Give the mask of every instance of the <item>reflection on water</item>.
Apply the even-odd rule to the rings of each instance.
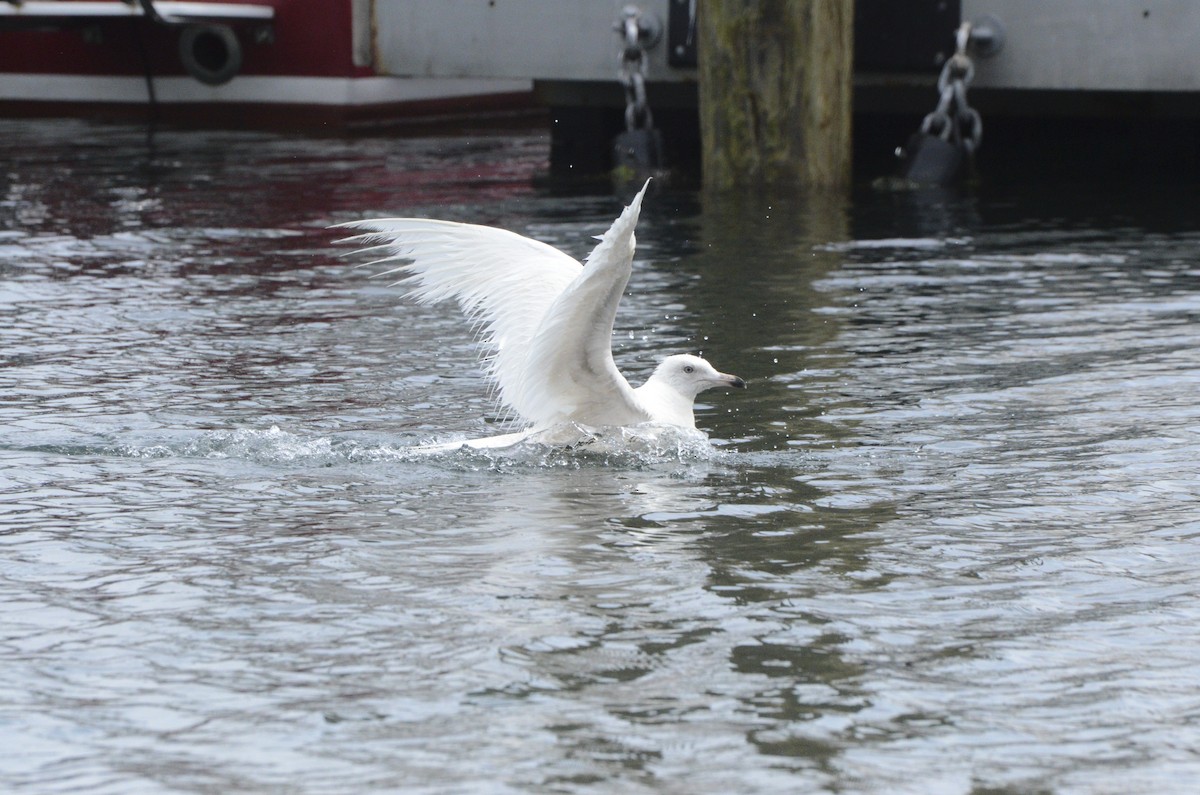
[[[645,202],[636,269],[614,339],[619,366],[639,381],[661,351],[697,351],[751,381],[751,390],[697,406],[714,449],[412,454],[413,444],[503,432],[474,363],[474,344],[450,307],[417,307],[339,260],[326,225],[365,215],[422,214],[505,225],[583,255],[621,206],[618,198],[533,188],[548,147],[540,134],[485,134],[442,139],[314,139],[226,133],[162,133],[149,145],[137,128],[0,123],[8,165],[0,175],[0,544],[0,654],[7,680],[0,721],[2,788],[16,792],[1189,792],[1198,773],[1200,410],[1198,231],[1176,196],[1011,187],[967,197],[926,194],[724,199],[661,188]]]

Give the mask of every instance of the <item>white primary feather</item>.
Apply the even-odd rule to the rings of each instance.
[[[488,374],[495,380],[500,401],[539,430],[569,422],[592,427],[657,422],[693,427],[692,402],[697,392],[715,386],[744,387],[740,378],[719,373],[698,356],[667,357],[643,387],[634,390],[616,368],[610,347],[616,311],[631,273],[635,242],[634,231],[648,182],[602,237],[583,265],[549,245],[501,229],[453,222],[416,219],[364,220],[339,226],[370,230],[348,241],[370,244],[364,251],[379,251],[385,255],[371,263],[392,266],[382,274],[399,273],[413,298],[425,304],[454,298],[468,318],[478,325],[489,356],[485,360]]]
[[[527,353],[538,324],[558,295],[580,274],[580,263],[551,246],[502,229],[443,221],[419,219],[380,219],[342,225],[370,229],[373,233],[350,239],[356,242],[378,242],[387,255],[367,265],[387,264],[395,266],[376,275],[403,274],[400,284],[409,288],[409,296],[422,303],[431,304],[454,298],[469,319],[478,324],[488,356],[484,363],[498,389],[500,401],[522,416],[533,419],[539,412],[525,394]]]

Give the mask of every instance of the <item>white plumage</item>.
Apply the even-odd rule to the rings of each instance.
[[[700,356],[680,355],[665,358],[645,384],[635,390],[616,368],[610,349],[616,310],[631,273],[636,225],[646,185],[602,237],[583,265],[551,246],[502,229],[444,221],[405,218],[366,220],[340,225],[370,231],[342,242],[362,243],[385,255],[369,264],[390,266],[381,274],[400,273],[411,297],[423,304],[455,299],[466,316],[478,326],[487,352],[484,366],[496,385],[500,401],[539,432],[567,422],[590,427],[633,425],[648,422],[695,428],[692,404],[697,393],[711,387],[745,387],[743,379],[718,372]]]

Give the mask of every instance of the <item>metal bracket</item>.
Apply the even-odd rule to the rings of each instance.
[[[678,68],[696,68],[698,64],[697,21],[697,0],[672,0],[669,10],[668,25],[668,65]]]
[[[663,27],[661,20],[655,14],[646,12],[637,6],[631,4],[624,7],[621,13],[621,17],[614,26],[614,30],[622,34],[624,39],[629,47],[639,46],[645,49],[651,49],[662,39]]]
[[[1005,42],[1005,29],[1003,25],[996,17],[989,15],[983,15],[972,23],[969,42],[972,52],[980,57],[987,58],[995,55],[1002,50]]]

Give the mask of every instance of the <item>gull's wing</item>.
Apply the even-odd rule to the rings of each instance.
[[[645,185],[586,259],[586,266],[546,244],[504,230],[454,222],[413,219],[377,219],[339,225],[369,231],[347,241],[362,243],[384,255],[368,265],[395,265],[381,274],[400,273],[412,297],[425,304],[453,298],[480,329],[483,340],[491,350],[485,366],[497,385],[501,401],[539,427],[569,421],[593,425],[626,425],[650,419],[639,405],[630,385],[615,367],[610,347],[615,313],[631,272],[635,228]]]
[[[409,296],[424,304],[453,298],[477,328],[489,353],[484,362],[488,373],[495,381],[501,401],[526,418],[536,422],[544,410],[527,399],[526,380],[537,372],[527,369],[527,357],[534,333],[556,298],[581,274],[581,263],[551,246],[502,229],[444,221],[417,219],[374,219],[338,225],[369,231],[341,242],[361,243],[369,247],[358,250],[379,252],[380,258],[367,265],[390,266],[378,275],[401,274],[399,283],[410,288]]]
[[[541,426],[569,420],[593,426],[633,424],[651,419],[641,407],[630,385],[617,369],[612,356],[611,341],[616,311],[631,273],[635,241],[634,231],[648,182],[601,238],[599,243],[587,258],[582,272],[552,302],[531,341],[528,359],[538,367],[537,377],[528,377],[521,385],[523,401],[537,410],[530,416]]]

